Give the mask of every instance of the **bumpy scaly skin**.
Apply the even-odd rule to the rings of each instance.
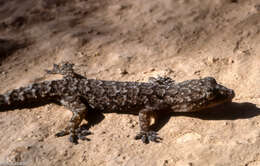
[[[50,74],[62,74],[64,77],[60,80],[56,80],[37,83],[8,92],[4,95],[0,95],[0,111],[4,111],[19,108],[23,108],[32,103],[36,103],[40,101],[49,102],[58,102],[67,108],[72,111],[73,115],[67,127],[62,131],[56,134],[56,136],[62,136],[70,134],[70,142],[77,143],[79,139],[86,139],[85,137],[89,132],[79,127],[83,119],[86,118],[87,112],[91,110],[106,112],[135,113],[139,113],[139,120],[141,131],[135,138],[140,139],[145,143],[152,141],[156,142],[160,139],[155,132],[150,129],[151,117],[157,118],[156,114],[163,111],[184,112],[190,112],[202,110],[217,105],[230,102],[234,96],[234,91],[223,86],[217,83],[215,79],[211,77],[206,77],[202,79],[198,79],[190,80],[179,83],[175,83],[171,78],[167,77],[149,78],[149,82],[123,82],[88,79],[74,72],[72,64],[65,62],[59,65],[55,64],[53,70],[46,70]]]

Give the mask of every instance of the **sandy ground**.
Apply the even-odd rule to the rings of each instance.
[[[141,165],[162,166],[260,166],[260,160],[260,85],[260,0],[124,0],[22,0],[0,0],[0,93],[34,82],[58,78],[44,73],[44,69],[51,68],[52,64],[67,60],[76,64],[76,70],[87,77],[101,79],[126,81],[146,81],[149,76],[166,75],[171,77],[178,82],[188,79],[199,78],[206,76],[212,76],[226,86],[235,90],[236,94],[233,105],[218,111],[206,114],[197,114],[177,115],[163,120],[161,128],[158,133],[163,139],[161,143],[151,143],[147,145],[133,139],[139,129],[137,116],[124,114],[104,114],[96,124],[89,129],[94,133],[88,137],[92,141],[82,141],[76,146],[67,141],[69,137],[55,138],[54,134],[65,127],[72,114],[64,108],[53,104],[31,109],[24,109],[0,113],[0,165],[16,164],[29,165],[52,165],[127,166]]]

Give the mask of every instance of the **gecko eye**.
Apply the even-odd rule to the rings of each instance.
[[[215,91],[207,91],[206,93],[206,97],[208,100],[212,100],[215,99],[216,95],[217,94],[213,92]]]

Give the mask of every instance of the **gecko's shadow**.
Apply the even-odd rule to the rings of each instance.
[[[168,114],[163,114],[159,115],[158,120],[159,118],[158,123],[150,127],[156,131],[159,131],[170,119],[172,117],[186,116],[206,120],[227,120],[246,119],[251,118],[260,115],[260,108],[256,107],[256,105],[252,103],[244,102],[246,103],[239,103],[231,102],[233,103],[223,105],[208,109],[199,111],[197,112],[175,112]],[[89,129],[90,127],[95,125],[101,122],[105,117],[103,113],[98,111],[90,111],[88,114],[87,119],[85,119],[89,122],[87,124],[83,124],[82,127]]]
[[[105,117],[103,113],[99,111],[89,111],[87,114],[86,118],[84,119],[88,122],[87,123],[82,125],[81,127],[82,127],[88,130],[93,126],[100,123],[101,121],[105,119]]]
[[[167,116],[163,115],[159,121],[159,123],[155,128],[156,131],[160,130],[169,120],[172,117],[185,116],[202,119],[205,120],[227,120],[246,119],[251,118],[260,115],[260,108],[256,107],[256,105],[252,103],[247,102],[243,103],[239,103],[233,102],[231,103],[204,110],[197,112],[176,112],[169,114],[172,116]]]
[[[176,113],[175,116],[188,116],[198,118],[205,120],[227,120],[246,119],[250,118],[260,115],[260,108],[256,107],[256,105],[252,103],[244,102],[246,103],[239,103],[231,102],[233,103],[222,105],[209,109],[200,112],[186,113]]]

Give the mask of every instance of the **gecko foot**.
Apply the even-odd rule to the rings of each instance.
[[[61,131],[55,134],[56,137],[61,137],[67,135],[69,135],[70,134],[69,138],[69,141],[75,144],[78,144],[78,139],[79,139],[77,135],[73,133],[69,134],[71,133],[68,132],[70,131],[66,131],[64,130],[62,131]]]
[[[69,140],[69,141],[75,144],[78,144],[78,141],[79,139],[89,141],[91,140],[88,138],[86,138],[86,136],[91,134],[91,132],[85,128],[84,127],[80,127],[78,128],[73,132],[71,132],[64,130],[54,135],[57,137],[61,137],[67,135],[69,135],[70,133]]]
[[[75,144],[78,144],[78,140],[90,141],[90,139],[85,136],[92,134],[91,133],[91,132],[87,130],[85,130],[77,129],[75,133],[71,133],[69,139],[69,141]]]
[[[157,136],[158,134],[154,131],[150,131],[146,132],[142,131],[136,135],[135,138],[136,140],[141,139],[143,143],[147,144],[151,141],[154,142],[158,142],[163,139]]]

